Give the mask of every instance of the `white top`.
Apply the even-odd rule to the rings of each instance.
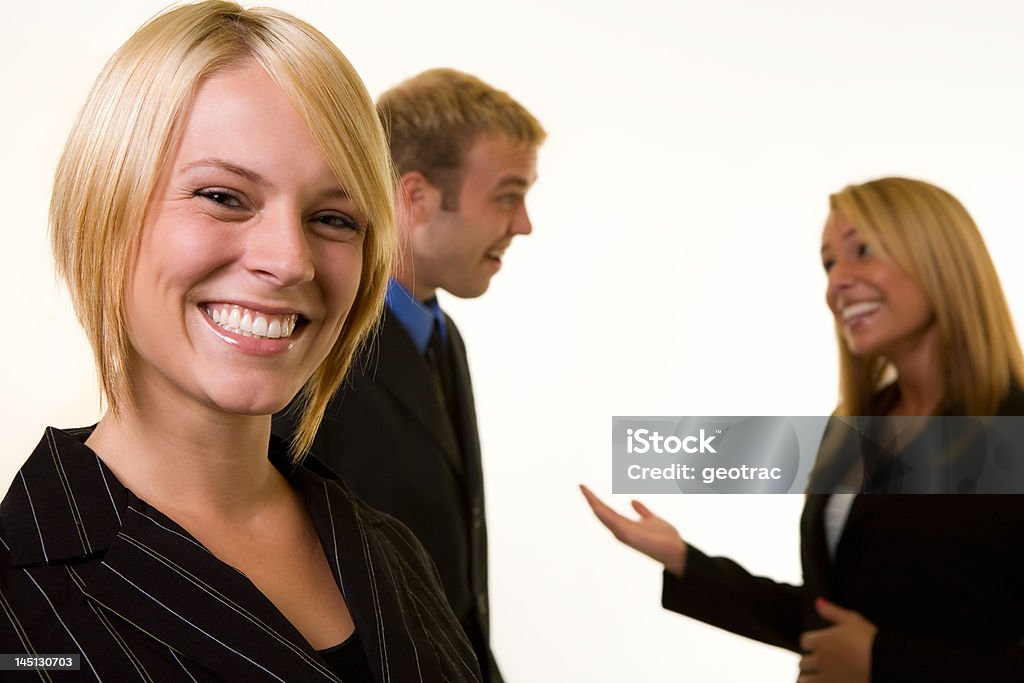
[[[830,560],[834,561],[836,549],[856,494],[856,488],[840,485],[829,498],[824,511],[824,527]]]

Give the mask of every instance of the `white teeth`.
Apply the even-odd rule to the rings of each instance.
[[[849,305],[842,308],[841,314],[844,321],[871,313],[881,307],[881,303],[877,301],[862,302]]]
[[[288,338],[294,331],[298,318],[298,314],[271,315],[254,312],[236,305],[216,305],[206,307],[206,313],[217,325],[233,333],[248,337],[265,338]]]

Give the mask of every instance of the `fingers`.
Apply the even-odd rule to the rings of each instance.
[[[637,500],[633,500],[631,504],[633,508],[643,519],[646,519],[657,516],[648,508],[641,502]]]
[[[652,557],[651,551],[644,541],[644,531],[643,520],[634,520],[619,513],[599,499],[589,488],[581,484],[580,489],[590,505],[595,515],[608,530],[620,541],[631,547]]]
[[[826,679],[821,674],[819,668],[819,659],[813,652],[809,652],[802,656],[799,662],[799,676],[796,683],[824,683]]]
[[[580,483],[579,487],[584,496],[597,516],[603,521],[607,518],[629,521],[626,517],[620,514],[595,495],[589,488]]]
[[[810,674],[817,673],[819,669],[818,657],[813,653],[808,653],[801,657],[799,664],[799,669],[801,674]]]
[[[584,484],[580,484],[579,487],[582,493],[596,514],[601,517],[602,513],[615,516],[624,520],[628,519],[603,502]],[[634,510],[639,514],[642,519],[657,518],[655,514],[641,502],[637,500],[633,500],[631,504]]]
[[[593,507],[595,503],[599,501],[597,497],[587,486],[583,484],[579,484],[579,488],[582,494],[589,504]]]
[[[582,484],[578,485],[582,493],[594,512],[600,517],[602,513],[608,514],[609,513],[618,514],[610,507],[598,498],[589,488]]]
[[[815,606],[818,613],[825,620],[835,623],[841,623],[850,620],[851,617],[859,614],[853,611],[842,608],[830,602],[823,598],[819,597],[815,602]]]
[[[799,644],[802,651],[806,653],[814,652],[816,643],[819,641],[826,629],[809,631],[803,633],[800,637]]]
[[[600,500],[589,488],[581,484],[580,489],[599,521],[622,543],[665,565],[666,570],[677,577],[681,577],[685,566],[686,546],[674,528],[667,522],[654,514],[644,505],[638,501],[632,501],[632,507],[640,516],[639,521],[620,514]]]
[[[599,499],[589,488],[581,484],[580,489],[595,515],[608,529],[618,536],[621,531],[622,524],[629,521],[629,520],[621,515],[612,508]]]
[[[597,513],[599,509],[607,507],[589,488],[580,483],[579,487],[582,494],[594,512]]]

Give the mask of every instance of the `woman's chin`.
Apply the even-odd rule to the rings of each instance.
[[[844,335],[847,349],[852,356],[859,358],[864,358],[877,352],[876,346],[867,335],[862,332],[856,332],[852,333],[848,331]]]
[[[224,414],[253,417],[262,416],[269,416],[285,409],[298,391],[290,391],[267,392],[244,394],[240,392],[218,392],[208,396],[209,404]]]

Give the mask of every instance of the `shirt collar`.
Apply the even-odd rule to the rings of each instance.
[[[425,353],[436,321],[439,327],[442,340],[447,344],[447,332],[444,313],[440,308],[435,297],[423,302],[418,299],[396,280],[392,278],[389,282],[386,297],[386,303],[389,310],[402,325],[408,333],[420,353]]]

